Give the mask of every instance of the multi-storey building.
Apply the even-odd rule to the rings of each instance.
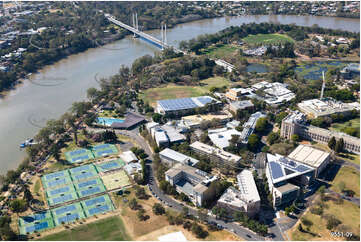
[[[176,190],[180,193],[185,193],[196,206],[202,206],[205,200],[209,199],[213,195],[208,186],[214,181],[218,179],[217,176],[213,176],[205,172],[190,166],[178,163],[165,172],[165,178],[171,185],[176,187]]]
[[[223,164],[227,163],[233,165],[237,164],[241,159],[241,157],[225,151],[197,141],[190,145],[191,149],[198,154],[207,156],[210,160],[215,162],[219,164]]]
[[[302,138],[308,140],[315,141],[324,144],[328,144],[328,142],[333,136],[337,140],[342,138],[344,141],[344,149],[350,152],[360,153],[360,141],[358,138],[345,134],[345,133],[333,131],[305,124],[305,115],[297,111],[290,114],[282,120],[281,131],[281,137],[288,139],[291,139],[294,134],[298,135]]]
[[[218,207],[223,207],[232,211],[241,211],[246,213],[249,217],[253,217],[259,212],[260,208],[260,197],[253,176],[252,172],[249,170],[244,170],[237,175],[238,190],[233,187],[229,187],[220,198],[217,202]]]

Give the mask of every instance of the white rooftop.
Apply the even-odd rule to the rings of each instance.
[[[121,152],[120,156],[123,160],[124,161],[127,163],[134,161],[137,161],[138,160],[135,154],[131,151],[126,151],[122,153]]]
[[[292,159],[306,164],[316,168],[320,166],[330,155],[330,153],[316,149],[312,147],[301,144],[290,154],[287,156]]]
[[[217,156],[223,160],[233,162],[237,162],[241,160],[241,157],[214,147],[211,146],[200,142],[198,140],[190,145],[190,147],[195,149],[198,150],[199,150],[208,154],[216,155]]]
[[[191,166],[193,166],[200,161],[198,161],[198,160],[183,154],[168,148],[167,148],[158,153],[160,154],[159,155],[170,158],[171,159],[181,163],[189,165],[189,161],[191,164]]]
[[[257,188],[253,175],[251,171],[245,169],[237,175],[238,190],[239,190],[241,195],[249,202],[251,202],[260,201],[260,197]]]
[[[210,139],[214,145],[221,149],[223,149],[229,146],[230,145],[229,141],[231,140],[233,135],[241,136],[241,132],[238,131],[234,129],[222,128],[218,129],[208,130],[208,135]]]

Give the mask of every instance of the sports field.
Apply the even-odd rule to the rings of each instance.
[[[75,150],[69,151],[65,153],[65,156],[68,162],[73,163],[77,163],[88,160],[93,159],[94,159],[94,157],[91,151],[86,149],[79,149]]]
[[[36,231],[40,232],[41,231],[47,229],[53,228],[55,226],[53,220],[50,210],[45,212],[37,213],[32,215],[21,217],[19,219],[19,230],[20,234],[23,234],[32,233]]]
[[[112,202],[108,195],[105,195],[85,200],[81,202],[82,206],[87,217],[102,213],[105,213],[114,209]]]
[[[59,204],[73,200],[77,199],[78,197],[74,187],[73,184],[69,184],[59,188],[51,189],[46,190],[46,196],[49,206],[53,206],[54,205]]]
[[[240,48],[235,46],[229,45],[223,45],[219,46],[213,46],[209,47],[204,51],[201,53],[206,54],[212,58],[223,59],[223,58],[233,54],[234,53]]]
[[[116,159],[112,160],[100,163],[95,164],[96,168],[99,173],[102,172],[107,172],[113,170],[123,168],[121,167],[125,166],[125,162],[121,159]]]
[[[173,84],[169,84],[165,87],[153,88],[148,89],[139,95],[144,101],[154,105],[157,100],[170,99],[178,98],[193,97],[204,95],[209,92],[212,87],[218,87],[229,86],[230,82],[225,78],[217,76],[210,78],[206,79],[200,82],[202,84],[198,86],[182,86]]]
[[[286,35],[282,34],[258,34],[256,35],[248,35],[247,37],[243,38],[243,41],[248,44],[252,44],[261,45],[259,44],[271,45],[289,42],[294,44],[294,40],[290,37]]]
[[[102,176],[101,177],[105,186],[107,190],[112,190],[117,188],[124,187],[130,185],[130,183],[129,179],[124,170],[119,170],[121,171],[113,172],[115,173],[106,174]]]
[[[100,241],[116,241],[133,240],[126,232],[124,224],[122,220],[119,216],[114,216],[108,218],[102,219],[92,223],[81,225],[76,227],[71,230],[67,230],[44,237],[40,240],[47,241]]]
[[[118,150],[115,145],[111,144],[100,144],[102,145],[93,146],[92,149],[93,154],[96,158],[118,153]]]
[[[84,212],[80,203],[75,203],[68,205],[64,206],[54,209],[51,210],[56,227],[57,226],[61,225],[63,223],[69,223],[74,221],[77,219],[85,218],[85,216]]]

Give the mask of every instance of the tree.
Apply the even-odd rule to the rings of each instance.
[[[269,144],[270,145],[274,144],[279,138],[279,137],[278,133],[271,132],[267,137],[267,141]]]
[[[159,203],[155,203],[153,206],[152,210],[154,214],[159,215],[161,215],[165,213],[165,210],[163,206]]]
[[[25,200],[21,199],[16,199],[10,202],[10,208],[13,212],[17,213],[24,212],[27,208],[27,204]]]
[[[258,147],[260,140],[259,142],[259,137],[255,134],[251,134],[248,138],[248,148],[252,151],[256,151]]]
[[[184,218],[187,218],[189,213],[189,208],[187,206],[183,206],[182,209],[182,213],[181,213]]]
[[[137,215],[138,219],[142,221],[146,220],[145,212],[146,211],[142,208],[138,210]]]
[[[259,118],[257,121],[255,128],[255,129],[257,133],[261,133],[265,132],[265,131],[267,127],[268,123],[266,118]]]
[[[343,138],[340,138],[336,143],[335,148],[335,152],[339,153],[343,151],[344,147],[344,142]]]
[[[335,150],[336,142],[336,140],[334,136],[329,140],[328,145],[328,147],[333,150]]]
[[[129,206],[132,210],[136,210],[138,207],[139,206],[137,200],[134,198],[129,201]]]
[[[293,142],[298,142],[300,139],[299,135],[295,134],[293,134],[291,138]]]
[[[153,121],[157,123],[161,123],[162,121],[163,116],[162,115],[158,113],[154,113],[152,116]]]

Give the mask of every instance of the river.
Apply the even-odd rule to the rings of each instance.
[[[25,156],[25,151],[19,150],[19,144],[26,139],[35,135],[39,129],[45,125],[46,120],[59,117],[68,110],[73,102],[83,100],[86,96],[86,89],[98,85],[95,77],[107,77],[115,74],[121,65],[130,65],[137,58],[147,54],[152,54],[160,49],[139,39],[134,39],[129,36],[123,39],[99,48],[90,49],[82,53],[71,56],[43,69],[30,77],[31,81],[27,80],[4,98],[0,100],[0,174],[4,174],[7,170],[16,168]],[[177,25],[172,29],[167,29],[167,39],[169,44],[177,46],[180,41],[193,38],[201,34],[214,33],[230,26],[253,22],[259,23],[266,22],[289,24],[293,23],[304,26],[310,26],[317,24],[322,27],[359,32],[360,28],[360,19],[306,16],[282,16],[268,15],[266,16],[249,16],[227,17],[203,20]],[[154,36],[160,38],[160,30],[147,31]]]

